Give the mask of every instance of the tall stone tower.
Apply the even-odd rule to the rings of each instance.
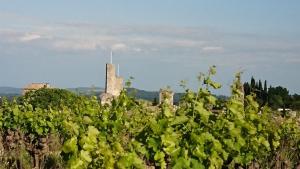
[[[116,75],[115,65],[111,64],[106,64],[106,76],[105,89],[105,93],[108,93],[114,96],[119,96],[120,93],[123,88],[123,78]]]
[[[109,104],[113,99],[114,98],[119,96],[121,91],[122,91],[123,87],[123,78],[117,75],[116,76],[116,72],[115,65],[114,65],[111,63],[107,63],[106,66],[106,73],[105,88],[105,92],[100,95],[101,103],[102,104],[108,103]]]

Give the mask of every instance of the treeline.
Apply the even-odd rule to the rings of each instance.
[[[300,95],[296,94],[290,94],[287,88],[280,86],[275,86],[277,87],[270,86],[268,87],[266,79],[263,83],[261,80],[256,80],[252,77],[250,82],[246,82],[243,84],[245,96],[252,94],[255,94],[257,100],[261,107],[267,105],[272,108],[275,109],[281,108],[285,111],[286,109],[299,110],[300,110]]]

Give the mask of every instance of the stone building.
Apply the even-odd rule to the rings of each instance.
[[[159,94],[159,105],[160,103],[161,105],[164,100],[167,104],[172,105],[173,105],[174,99],[174,92],[169,89],[160,89]]]
[[[105,92],[100,95],[101,102],[102,104],[109,103],[114,99],[112,98],[118,97],[120,94],[123,88],[123,78],[117,75],[116,76],[116,72],[115,65],[107,63],[106,66],[106,73],[105,88]]]
[[[46,83],[33,83],[29,84],[23,88],[22,95],[24,95],[28,92],[37,90],[43,88],[49,88],[51,87],[50,84]]]
[[[106,64],[106,78],[105,89],[105,93],[108,93],[114,96],[119,96],[120,93],[123,88],[123,78],[116,75],[116,73],[115,66],[112,64]]]

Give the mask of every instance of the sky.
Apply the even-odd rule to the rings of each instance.
[[[207,72],[210,66],[217,65],[217,74],[213,79],[223,84],[222,88],[214,93],[228,95],[235,72],[243,71],[242,81],[249,81],[252,75],[256,79],[267,80],[268,84],[274,86],[280,85],[287,88],[291,94],[300,92],[300,0],[253,0],[249,1],[233,0],[137,0],[112,0],[108,1],[100,0],[53,0],[49,1],[31,0],[22,1],[18,0],[0,0],[0,69],[1,75],[0,86],[22,87],[31,82],[47,82],[56,87],[66,88],[71,87],[90,87],[95,86],[104,87],[105,79],[105,64],[110,61],[110,51],[113,51],[113,64],[120,64],[120,75],[126,79],[134,77],[132,85],[136,88],[155,91],[170,85],[174,91],[182,91],[179,85],[179,80],[186,80],[189,88],[196,89],[199,85],[197,78],[199,72]]]

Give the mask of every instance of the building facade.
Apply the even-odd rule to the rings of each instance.
[[[22,95],[24,95],[28,92],[37,90],[43,88],[51,88],[50,84],[46,83],[32,83],[30,84],[29,84],[23,88]]]

